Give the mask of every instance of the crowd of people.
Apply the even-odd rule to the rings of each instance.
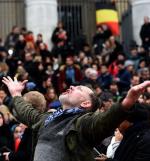
[[[126,52],[123,45],[114,37],[108,27],[105,25],[98,26],[95,34],[91,40],[92,44],[88,44],[85,37],[74,40],[70,40],[69,35],[62,22],[59,22],[52,35],[51,40],[53,44],[51,51],[48,49],[48,45],[43,40],[42,33],[39,33],[35,39],[34,33],[23,27],[14,26],[8,35],[5,40],[0,39],[0,78],[4,82],[0,81],[0,139],[0,160],[5,161],[29,161],[33,159],[34,150],[36,156],[35,161],[48,157],[48,150],[53,151],[49,146],[45,151],[46,156],[41,155],[41,142],[48,136],[38,134],[39,129],[42,129],[41,120],[46,119],[45,124],[52,124],[50,120],[52,120],[57,116],[49,117],[49,113],[58,113],[55,115],[62,115],[60,109],[67,106],[89,108],[89,101],[83,103],[78,95],[71,95],[76,97],[78,103],[72,99],[68,104],[64,102],[64,98],[58,96],[62,93],[66,94],[76,87],[90,95],[91,93],[90,88],[95,93],[97,98],[101,100],[101,103],[94,102],[91,106],[96,106],[96,111],[100,113],[106,113],[111,109],[113,104],[119,102],[125,98],[129,90],[150,79],[150,46],[149,39],[150,23],[148,17],[144,17],[144,22],[140,34],[142,42],[141,46],[137,45],[135,41],[131,41],[130,51]],[[147,137],[149,128],[148,122],[150,111],[145,111],[145,107],[150,103],[150,86],[144,86],[144,92],[138,91],[140,96],[136,101],[142,110],[135,109],[131,117],[128,118],[125,123],[121,124],[122,118],[113,118],[103,123],[112,125],[101,129],[96,125],[80,131],[88,141],[89,144],[94,144],[95,153],[98,153],[96,160],[106,160],[123,161],[130,152],[125,153],[123,150],[127,148],[126,141],[129,145],[129,140],[136,144],[138,140],[131,140],[138,135],[142,135],[145,131]],[[29,111],[22,108],[26,115],[17,109],[19,105],[23,107],[31,105],[38,111],[31,115],[33,109],[29,108]],[[72,117],[85,112],[84,110],[77,109]],[[75,154],[81,150],[78,151],[71,154],[79,161],[82,157],[82,153],[78,158]],[[50,136],[54,139],[54,133],[56,129],[48,131]],[[87,125],[94,121],[88,116],[86,116]],[[81,125],[82,129],[86,123],[81,116]],[[93,130],[94,127],[98,129],[91,134],[88,129]],[[12,93],[9,84],[13,82],[11,85],[15,88]],[[102,120],[95,117],[99,123],[103,125]],[[143,123],[139,125],[133,123],[141,121]],[[21,96],[22,92],[23,98],[14,98],[12,97]],[[84,98],[88,100],[90,96],[84,95]],[[73,142],[68,148],[74,148]],[[135,151],[135,147],[130,146],[131,150]],[[85,152],[89,151],[84,146]],[[124,118],[121,112],[119,116]],[[134,137],[128,137],[133,133]],[[35,151],[36,143],[38,151]],[[21,85],[17,82],[24,82]],[[119,126],[116,132],[113,131]],[[116,152],[117,147],[121,148]],[[115,114],[119,115],[119,110]],[[111,121],[116,121],[116,123],[111,123]],[[92,157],[89,152],[89,158]],[[24,99],[27,103],[22,102]],[[65,152],[58,148],[61,152]],[[95,140],[94,136],[98,137]],[[91,135],[94,137],[90,139]],[[54,142],[51,143],[56,146]],[[10,78],[14,78],[14,81]],[[87,137],[85,134],[87,131]],[[52,155],[56,155],[54,152]],[[88,89],[83,88],[88,87]],[[97,103],[99,107],[95,104]],[[145,155],[149,153],[148,151]]]

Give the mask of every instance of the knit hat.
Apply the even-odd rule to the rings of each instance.
[[[127,67],[131,65],[134,65],[134,62],[131,60],[126,60],[124,64],[125,67]]]

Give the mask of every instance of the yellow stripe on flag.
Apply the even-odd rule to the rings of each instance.
[[[118,15],[116,11],[115,10],[107,9],[99,9],[101,10],[97,10],[96,13],[96,22],[98,23],[113,22],[118,22]]]

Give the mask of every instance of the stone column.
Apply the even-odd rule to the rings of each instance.
[[[143,22],[144,16],[149,16],[150,18],[150,0],[133,0],[131,1],[132,7],[132,15],[133,29],[133,33],[134,39],[138,42],[136,43],[141,44],[141,40],[139,34],[141,27],[144,22],[144,20]]]
[[[27,29],[33,31],[33,32],[35,36],[39,33],[41,33],[43,34],[44,42],[46,42],[50,50],[52,46],[50,39],[51,39],[51,37],[52,33],[57,24],[58,19],[57,6],[57,0],[25,0],[26,8],[26,25]]]

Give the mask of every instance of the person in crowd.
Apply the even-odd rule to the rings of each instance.
[[[43,36],[40,32],[38,35],[37,33],[37,37],[35,43],[36,50],[39,51],[40,46],[39,48],[40,44],[40,43],[44,43],[45,47],[47,48],[47,46],[44,42],[43,40]]]
[[[93,113],[100,105],[98,100],[93,91],[89,88],[85,86],[72,86],[65,92],[60,95],[59,99],[64,109],[57,111],[52,114],[45,113],[41,113],[35,109],[22,98],[21,93],[24,88],[25,84],[28,81],[18,82],[16,78],[14,78],[14,82],[10,77],[4,77],[2,81],[8,88],[13,98],[13,106],[17,112],[19,120],[25,123],[29,127],[33,129],[39,130],[39,135],[34,157],[34,161],[38,161],[45,160],[49,161],[68,160],[81,160],[85,161],[89,160],[93,160],[93,146],[101,142],[105,138],[110,135],[121,122],[127,117],[128,113],[127,111],[131,109],[139,97],[148,86],[150,86],[150,81],[143,82],[143,83],[133,87],[129,90],[127,96],[123,99],[121,103],[116,104],[112,107],[105,113],[101,113],[97,114]]]
[[[4,120],[5,124],[6,124],[11,128],[15,123],[16,125],[17,120],[16,119],[12,114],[9,109],[11,107],[7,107],[7,106],[2,104],[1,106],[0,104],[0,112],[3,113]]]
[[[134,62],[134,66],[137,71],[137,69],[141,58],[140,55],[138,51],[138,46],[132,46],[130,49],[129,61],[130,60]]]
[[[81,70],[80,72],[80,67],[76,64],[74,64],[74,60],[73,57],[70,56],[66,58],[66,63],[64,65],[60,66],[60,68],[59,75],[60,73],[59,82],[59,89],[61,93],[63,91],[71,85],[77,83],[81,81],[82,77]]]
[[[130,85],[131,87],[136,85],[140,84],[140,78],[137,74],[133,74],[131,78],[131,84]]]
[[[64,62],[66,57],[68,56],[68,52],[70,48],[70,44],[68,34],[64,27],[63,23],[62,22],[58,22],[58,24],[53,33],[52,32],[52,37],[51,39],[54,45],[52,51],[54,57],[59,58]]]
[[[7,75],[9,71],[9,65],[8,67],[7,63],[3,62],[0,62],[0,78],[2,78],[2,77]]]
[[[100,72],[100,66],[97,62],[93,62],[91,65],[92,69],[96,70],[99,76]]]
[[[117,62],[120,61],[125,61],[126,59],[124,54],[118,54],[117,59],[108,66],[108,70],[110,74],[114,77],[116,77],[116,75],[117,75],[119,71]]]
[[[14,54],[13,55],[16,59],[23,60],[25,51],[26,43],[26,42],[25,38],[23,34],[20,34],[18,40],[15,45],[14,48]]]
[[[119,89],[116,82],[112,82],[109,87],[109,91],[113,96],[113,101],[116,102],[120,100],[121,96],[120,91],[119,93]],[[138,85],[138,84],[137,83],[137,85]]]
[[[149,80],[150,78],[150,73],[149,68],[146,67],[146,68],[141,69],[139,72],[140,82],[144,82],[145,80]]]
[[[100,96],[100,98],[102,102],[101,109],[100,110],[101,112],[105,112],[110,108],[111,108],[114,102],[113,101],[113,97],[112,93],[111,93],[107,91],[108,92],[102,92]]]
[[[37,91],[32,91],[25,93],[23,96],[24,100],[25,100],[29,103],[31,103],[33,107],[36,107],[36,109],[42,112],[44,112],[46,107],[46,100],[43,94]]]
[[[144,68],[148,67],[148,60],[144,59],[140,59],[138,66],[137,72]]]
[[[114,36],[111,36],[109,39],[110,46],[112,50],[112,52],[111,52],[109,57],[108,64],[109,65],[113,62],[115,61],[113,60],[116,60],[119,54],[122,53],[123,55],[123,46],[116,40]]]
[[[31,131],[33,130],[29,128],[25,128],[27,129],[24,129],[24,133],[26,133],[22,136],[23,140],[22,138],[22,143],[21,143],[19,151],[21,151],[21,152],[17,152],[16,154],[10,154],[10,156],[13,160],[14,157],[15,159],[18,158],[19,160],[23,160],[20,157],[22,156],[18,155],[22,153],[22,151],[22,150],[24,151],[23,154],[23,156],[26,161],[29,160],[33,161],[33,156],[35,148],[35,146],[37,143],[37,139],[38,131]],[[46,102],[45,98],[43,94],[37,91],[31,91],[29,92],[28,92],[23,95],[23,99],[29,103],[33,105],[32,106],[38,110],[38,111],[42,112],[46,112]],[[13,109],[13,113],[16,117],[17,119],[17,115],[15,109]],[[9,158],[9,154],[7,153],[6,153],[6,157],[8,156]],[[24,144],[26,143],[30,143],[28,145]],[[19,124],[24,126],[22,127],[26,127],[22,124]],[[25,158],[24,156],[25,154],[26,156]]]
[[[149,50],[150,44],[150,35],[149,37],[150,33],[150,23],[149,18],[150,17],[146,16],[144,18],[144,23],[141,27],[140,33],[140,37],[142,41],[142,46],[146,49],[144,50]]]
[[[102,73],[98,76],[97,81],[97,83],[100,85],[103,90],[105,90],[109,89],[109,87],[112,82],[112,75],[108,72],[108,68],[107,65],[103,64],[104,65],[101,65],[100,73]]]
[[[8,94],[5,89],[1,88],[0,91],[0,105],[3,105],[1,104],[6,105],[9,109],[10,107],[10,112],[11,110],[11,98]]]
[[[46,104],[47,109],[56,109],[61,107],[61,104],[59,100],[58,101],[58,97],[54,88],[48,88],[46,94],[44,95],[46,100],[46,102],[47,106]]]
[[[109,40],[106,40],[102,47],[103,47],[101,53],[102,59],[104,64],[105,63],[109,63],[110,56],[113,51],[113,47],[112,49],[111,44]]]
[[[26,36],[27,32],[27,28],[23,26],[23,27],[20,28],[20,33],[23,34],[24,38]]]
[[[95,55],[96,53],[97,55],[101,53],[100,52],[102,51],[102,46],[105,41],[107,38],[105,34],[104,30],[102,26],[98,26],[97,29],[96,33],[93,38],[93,47],[95,51]]]
[[[150,114],[149,107],[150,104],[140,104],[142,105],[136,104],[137,106],[136,105],[128,118],[127,118],[126,122],[128,122],[129,126],[126,126],[126,129],[124,129],[123,138],[115,153],[113,158],[108,158],[104,155],[100,156],[95,159],[98,161],[138,161],[149,161],[150,157],[150,148],[149,150],[150,142],[150,136],[149,138],[150,132],[150,127],[149,120]],[[144,107],[148,106],[147,107],[147,108]],[[121,123],[124,124],[124,123],[125,122]]]
[[[30,53],[25,53],[24,64],[23,65],[24,69],[28,72],[31,78],[34,78],[35,72],[34,64],[33,59],[33,55]]]
[[[19,160],[26,161],[30,161],[32,155],[31,140],[31,134],[32,136],[31,130],[26,127],[25,125],[21,124],[16,124],[18,125],[14,125],[13,129],[12,127],[13,136],[12,143],[11,142],[11,147],[10,151],[6,152],[3,153],[4,159],[4,161],[21,161]]]
[[[94,87],[97,83],[98,72],[94,69],[92,68],[87,68],[84,73],[85,77],[80,81],[80,84],[88,86],[86,85],[89,85],[94,88]]]
[[[141,95],[138,101],[141,103],[146,104],[150,104],[150,93],[146,91],[145,90],[144,94]]]
[[[17,68],[15,72],[15,76],[16,78],[17,76],[18,80],[22,81],[26,79],[29,79],[29,74],[25,69],[22,62],[18,62],[18,64]]]
[[[121,93],[128,90],[130,88],[131,74],[130,72],[129,74],[129,70],[128,72],[124,65],[124,61],[118,61],[117,63],[119,72],[118,73],[116,77],[115,76],[114,80],[117,84],[119,88],[119,92]]]
[[[83,72],[83,74],[86,69],[91,67],[91,64],[90,57],[85,56],[78,64],[80,65]]]
[[[97,84],[95,84],[93,88],[97,97],[99,97],[103,91],[99,85]]]
[[[55,46],[58,46],[60,42],[62,42],[66,41],[67,37],[66,38],[67,34],[66,36],[67,33],[62,22],[60,20],[57,25],[57,26],[53,32],[52,37],[52,39],[51,39]]]
[[[134,66],[134,62],[130,60],[126,60],[124,63],[124,65],[127,71],[132,75],[135,73]]]
[[[92,45],[93,44],[94,52],[97,56],[98,55],[101,53],[103,47],[102,47],[106,40],[109,39],[109,38],[112,34],[110,29],[109,29],[107,25],[103,24],[104,25],[98,25],[97,28],[95,36],[94,34]]]
[[[34,35],[32,31],[27,31],[26,35],[25,36],[26,43],[25,52],[28,53],[34,54],[35,52],[35,46]]]
[[[13,49],[15,45],[18,40],[20,32],[20,28],[18,26],[14,26],[13,25],[12,30],[8,35],[6,38],[5,45],[5,46],[8,51],[11,47]]]
[[[90,46],[87,42],[85,45],[84,43],[83,50],[83,51],[87,57],[91,57],[92,54]]]
[[[0,161],[3,161],[2,153],[8,151],[9,148],[12,148],[10,147],[11,137],[11,132],[9,127],[5,122],[4,116],[2,112],[0,112],[0,139],[1,137],[0,142],[0,150],[1,156],[0,157]]]
[[[41,84],[39,81],[39,86],[40,84],[39,88],[39,92],[44,93],[42,94],[46,94],[46,92],[48,88],[52,88],[53,87],[52,80],[51,76],[47,75],[48,74],[43,74],[43,76],[41,80]]]
[[[33,48],[34,46],[34,35],[32,31],[28,31],[26,35],[25,34],[25,39],[27,43],[32,44]]]
[[[121,140],[122,142],[123,136],[119,129],[117,128],[114,133],[114,135],[111,140],[111,142],[107,148],[107,150],[106,154],[107,158],[113,158],[115,154],[115,152],[120,144]]]
[[[47,57],[51,57],[51,54],[46,45],[46,43],[45,45],[42,41],[40,44],[39,42],[39,53],[41,56],[44,63],[45,63]]]

